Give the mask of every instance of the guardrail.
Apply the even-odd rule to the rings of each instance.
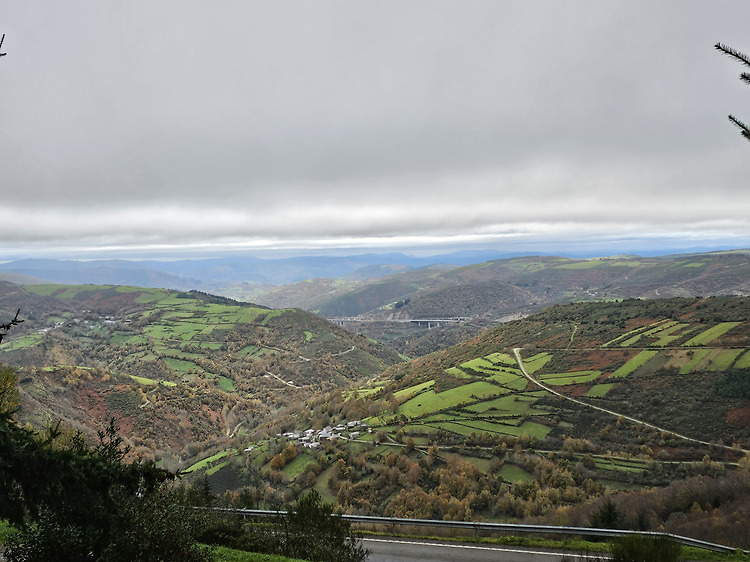
[[[657,538],[665,538],[681,545],[719,552],[730,553],[739,550],[733,547],[672,534],[668,533],[611,529],[579,527],[534,525],[507,523],[452,521],[381,517],[377,516],[349,515],[340,515],[342,519],[355,523],[377,524],[395,527],[404,526],[445,527],[472,530],[476,534],[480,531],[492,531],[509,533],[546,534],[581,536],[589,536],[601,538],[622,537],[636,535]],[[237,513],[247,517],[280,516],[286,515],[287,511],[276,511],[239,508],[216,508],[217,510]],[[744,551],[745,554],[750,554],[750,551]]]

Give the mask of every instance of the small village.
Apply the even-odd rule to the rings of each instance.
[[[321,441],[326,440],[332,441],[339,440],[353,440],[358,438],[364,432],[372,433],[372,429],[368,427],[366,423],[358,420],[354,420],[346,423],[335,426],[327,426],[321,430],[308,429],[302,432],[288,432],[283,434],[283,437],[295,441],[296,444],[301,445],[306,448],[315,449],[321,447]],[[277,436],[282,438],[282,433]]]

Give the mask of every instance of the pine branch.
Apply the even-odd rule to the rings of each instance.
[[[742,122],[733,116],[729,114],[729,120],[736,126],[740,129],[742,136],[749,140],[750,140],[750,128]]]
[[[742,73],[740,76],[740,80],[746,83],[750,84],[750,73]]]
[[[717,42],[714,47],[721,52],[734,59],[749,67],[750,67],[750,57],[741,52]]]

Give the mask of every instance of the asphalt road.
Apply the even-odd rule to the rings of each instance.
[[[576,562],[592,562],[603,559],[598,556],[540,549],[469,543],[444,542],[431,540],[381,537],[377,538],[365,537],[363,541],[364,546],[371,551],[368,562],[533,562],[559,562],[566,556]]]

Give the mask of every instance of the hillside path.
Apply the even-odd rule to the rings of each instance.
[[[544,384],[535,379],[526,371],[520,354],[521,348],[514,348],[513,350],[516,360],[521,371],[527,379],[536,385],[554,395],[570,401],[582,406],[594,409],[615,417],[620,418],[663,432],[670,434],[678,438],[691,442],[709,446],[713,446],[737,452],[750,453],[750,451],[742,448],[711,443],[683,435],[669,429],[663,428],[647,422],[585,402],[563,394]]]

